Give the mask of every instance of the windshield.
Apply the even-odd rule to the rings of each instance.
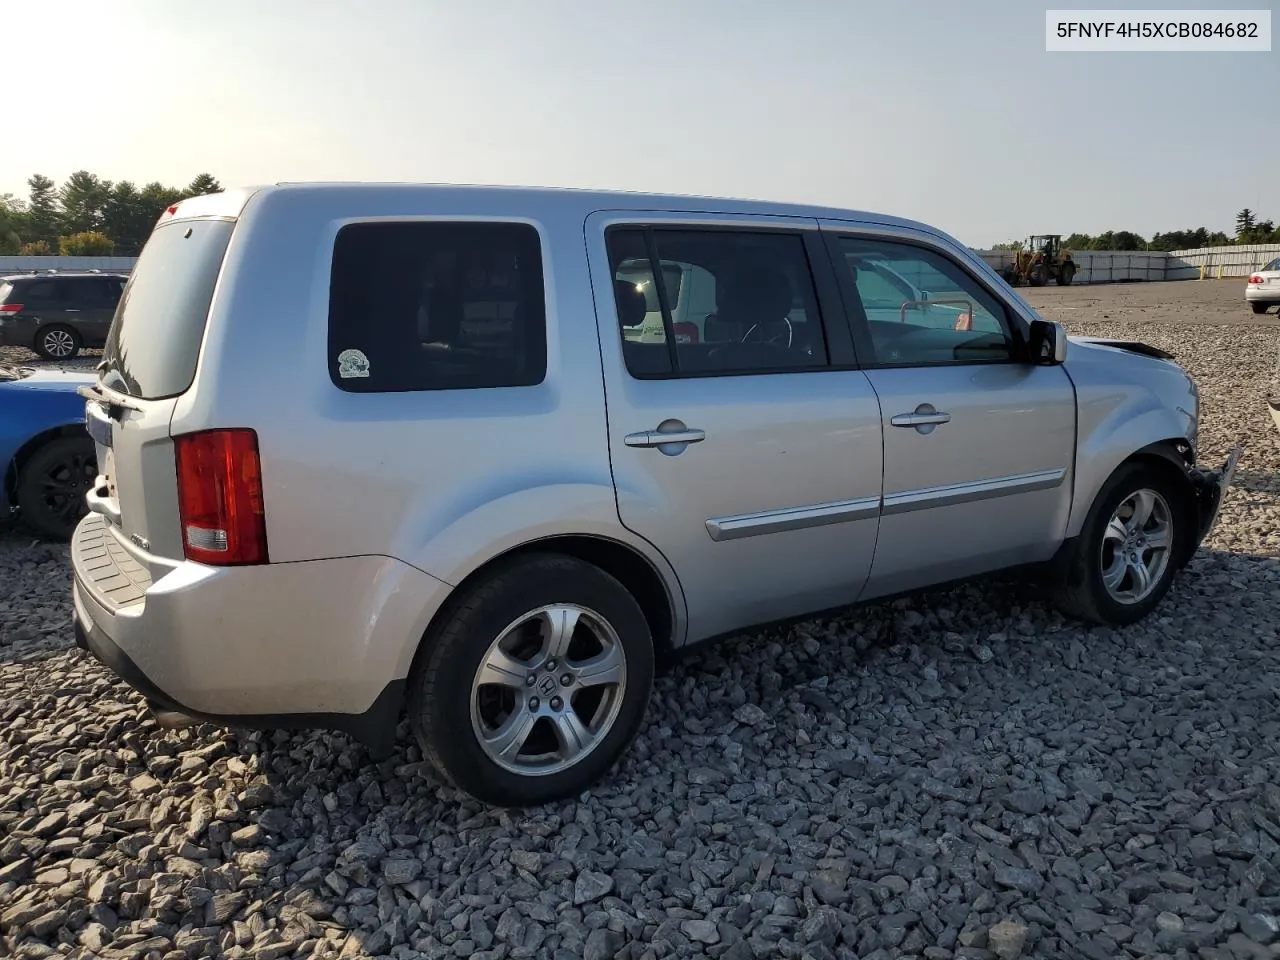
[[[103,354],[102,383],[109,388],[143,399],[159,399],[182,394],[193,381],[213,291],[235,223],[221,220],[173,221],[156,229],[148,241],[124,289],[111,326]]]

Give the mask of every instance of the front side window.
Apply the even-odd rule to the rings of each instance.
[[[606,237],[614,283],[614,295],[628,371],[640,378],[783,372],[827,367],[829,354],[803,238],[797,233],[685,228],[611,228]],[[655,281],[656,275],[665,278],[661,289]]]
[[[328,343],[330,375],[337,387],[350,392],[390,392],[525,386],[541,383],[546,373],[545,299],[539,235],[533,226],[515,223],[393,222],[347,224],[336,237],[331,279]]]
[[[843,237],[837,243],[858,297],[877,364],[907,366],[972,362],[1013,361],[1018,345],[1003,306],[960,266],[942,254],[913,244],[876,239]]]

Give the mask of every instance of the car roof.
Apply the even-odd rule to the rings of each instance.
[[[336,207],[369,206],[391,206],[402,200],[418,207],[437,200],[455,207],[472,203],[488,207],[501,206],[536,214],[541,209],[560,212],[566,208],[583,217],[598,211],[659,211],[679,213],[712,213],[868,222],[917,230],[956,241],[943,230],[920,221],[863,210],[811,204],[699,195],[562,187],[420,182],[378,182],[306,181],[256,185],[229,189],[221,193],[188,198],[170,207],[160,221],[207,217],[240,217],[252,200],[255,204],[276,197],[304,198]]]
[[[280,182],[262,190],[317,193],[406,191],[430,193],[506,195],[514,202],[542,201],[549,203],[564,203],[590,210],[635,209],[657,209],[693,212],[762,213],[771,215],[828,219],[874,220],[929,230],[935,229],[924,223],[863,210],[801,203],[721,196],[564,187],[421,182]]]

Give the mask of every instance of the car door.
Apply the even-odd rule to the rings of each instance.
[[[680,579],[687,606],[688,640],[697,640],[752,625],[851,603],[860,595],[874,556],[881,484],[881,420],[879,406],[866,375],[854,367],[852,341],[816,221],[783,218],[701,217],[606,212],[592,215],[586,225],[605,381],[610,452],[620,521],[662,551]],[[664,336],[629,339],[625,331],[646,323],[646,294],[657,277],[703,277],[707,313],[680,321],[696,328],[697,336],[683,334],[672,319],[675,286],[655,286]]]
[[[824,231],[846,298],[859,355],[882,408],[884,445],[883,509],[877,549],[865,596],[885,595],[1018,564],[1049,559],[1063,538],[1070,507],[1076,426],[1075,389],[1062,366],[1032,364],[1026,355],[1024,326],[1016,314],[956,251],[924,232],[824,222]],[[906,284],[885,283],[885,267]]]
[[[118,278],[106,276],[85,278],[75,285],[75,301],[72,305],[80,308],[79,329],[85,345],[89,347],[99,347],[104,346],[119,298],[122,287]]]

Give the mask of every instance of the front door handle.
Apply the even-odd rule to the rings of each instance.
[[[891,420],[891,425],[899,427],[912,427],[926,425],[936,425],[950,422],[951,418],[950,414],[943,412],[933,413],[913,413],[896,415]]]
[[[893,416],[890,421],[892,426],[906,428],[915,428],[918,433],[926,435],[932,432],[936,426],[950,422],[952,416],[948,413],[936,410],[931,404],[922,403],[912,412]]]
[[[624,443],[631,447],[659,447],[674,444],[686,444],[700,442],[705,439],[705,431],[698,429],[686,428],[666,431],[660,430],[642,431],[629,434],[624,437]]]

